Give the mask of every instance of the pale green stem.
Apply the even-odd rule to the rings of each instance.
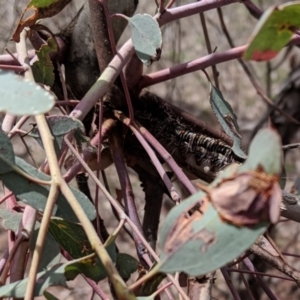
[[[40,260],[43,252],[43,248],[47,231],[52,213],[59,191],[57,184],[53,183],[50,188],[50,189],[47,201],[38,234],[34,251],[28,277],[28,283],[24,299],[26,300],[33,299],[34,295],[34,291],[37,273]]]
[[[133,295],[128,292],[126,285],[118,273],[111,259],[99,238],[93,226],[83,210],[81,206],[63,178],[61,173],[55,151],[52,137],[44,114],[36,116],[36,120],[41,136],[48,161],[53,184],[57,184],[59,186],[62,193],[69,203],[81,224],[87,235],[92,247],[98,255],[104,266],[113,284],[118,295],[121,299],[121,295],[125,299],[132,299]],[[30,278],[28,285],[35,282],[35,278]],[[25,300],[32,299],[25,297]]]

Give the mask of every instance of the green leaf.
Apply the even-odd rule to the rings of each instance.
[[[81,225],[77,223],[71,222],[58,218],[52,217],[49,226],[49,231],[56,241],[72,258],[76,259],[93,253],[91,246],[87,237]]]
[[[45,299],[50,300],[60,300],[57,298],[52,294],[47,291],[45,291],[43,295],[45,298]]]
[[[11,142],[6,133],[4,133],[0,128],[0,160],[1,158],[0,165],[0,174],[3,173],[5,173],[11,171],[12,168],[11,167],[8,163],[15,163],[15,156]],[[2,159],[4,158],[5,160]]]
[[[87,257],[87,255],[94,253],[94,252],[84,231],[81,225],[79,224],[56,218],[51,218],[49,227],[49,231],[59,245],[73,258],[81,258],[83,259],[71,265],[66,267],[67,275],[66,273],[67,278],[72,278],[78,274],[82,273],[89,278],[93,279],[95,281],[99,281],[106,278],[107,274],[106,270],[101,262],[98,257]],[[116,260],[116,250],[115,243],[110,243],[106,248],[111,258],[115,262]],[[132,271],[131,265],[127,267],[130,273],[131,269]],[[130,262],[132,263],[132,259]]]
[[[52,37],[47,40],[47,44],[43,44],[36,54],[37,54],[39,60],[35,62],[32,66],[32,69],[34,76],[36,82],[44,84],[50,86],[52,86],[54,82],[54,67],[52,62],[50,58],[50,53],[57,52],[58,47],[56,42],[54,38],[53,39]]]
[[[134,273],[137,269],[139,265],[138,261],[135,258],[128,254],[124,253],[119,253],[117,254],[116,263],[116,267],[120,275],[123,279],[125,281],[129,280],[130,277],[132,273]]]
[[[50,233],[46,233],[45,243],[43,249],[43,250],[39,264],[38,272],[39,271],[40,272],[46,269],[50,266],[57,264],[60,262],[61,256],[60,249],[57,243]],[[38,234],[39,233],[40,223],[37,222],[33,234],[33,236],[30,242],[30,248],[33,253],[35,246]]]
[[[195,217],[190,221],[186,217],[190,209],[194,207],[205,195],[203,192],[198,192],[179,205],[173,208],[166,219],[161,232],[159,246],[161,253],[160,271],[168,273],[183,272],[193,276],[203,275],[219,268],[223,266],[237,257],[251,246],[255,241],[266,229],[266,223],[253,226],[253,228],[243,227],[238,227],[222,221],[218,213],[210,203],[201,218],[201,213],[197,213]]]
[[[51,286],[58,285],[66,287],[65,268],[68,263],[54,266],[49,270],[38,273],[34,291],[34,296],[41,296],[44,292],[47,287]],[[28,283],[28,278],[20,280],[10,284],[0,287],[0,297],[5,297],[24,298],[24,297]]]
[[[160,29],[158,24],[156,20],[152,18],[152,16],[146,14],[140,15],[142,14],[138,14],[129,19],[128,17],[129,24],[132,30],[132,42],[138,57],[142,62],[148,66],[152,64],[153,61],[159,60],[161,54],[162,38]]]
[[[16,234],[19,228],[20,220],[21,222],[23,213],[18,213],[14,211],[8,210],[10,209],[1,208],[0,211],[0,218],[4,219],[3,220],[3,225],[6,230],[13,230]]]
[[[243,172],[249,170],[256,170],[259,166],[263,167],[265,173],[270,174],[275,174],[279,175],[281,171],[282,153],[281,144],[281,140],[278,134],[275,130],[267,128],[267,129],[260,130],[251,143],[249,150],[249,154],[248,158],[243,165],[239,167],[239,172]]]
[[[82,122],[69,116],[59,115],[54,115],[46,118],[52,134],[54,136],[63,136],[73,130],[79,129],[77,130],[83,131],[84,129]],[[39,132],[37,128],[34,128],[29,135],[35,138],[39,138]]]
[[[156,292],[158,287],[161,283],[166,277],[166,274],[162,273],[158,273],[144,283],[143,284],[140,289],[139,294],[140,296],[150,296],[155,292]],[[145,298],[149,299],[147,297]]]
[[[233,144],[232,149],[235,154],[240,157],[244,159],[248,156],[244,153],[241,148],[241,137],[239,133],[239,128],[237,122],[237,118],[232,109],[230,105],[224,98],[221,92],[215,86],[211,84],[210,97],[210,103],[215,114],[219,122],[226,133],[228,135],[233,139]]]
[[[252,34],[248,43],[249,45],[244,53],[244,59],[261,60],[269,60],[275,57],[280,50],[288,43],[294,33],[300,26],[300,2],[298,1],[285,3],[277,6],[271,7],[267,9],[259,21]]]
[[[72,268],[73,265],[77,266],[82,262],[84,265],[85,261],[90,259],[85,256],[83,259],[71,261],[63,264],[59,264],[52,267],[49,270],[38,273],[34,291],[34,296],[40,296],[44,294],[46,288],[50,286],[60,286],[67,287],[66,282],[68,280],[73,280],[79,273],[78,267]],[[0,297],[6,297],[23,298],[25,294],[28,283],[28,278],[17,281],[13,283],[0,287]]]
[[[102,280],[106,278],[107,277],[107,273],[102,263],[98,257],[98,256],[93,255],[93,257],[85,257],[83,258],[79,261],[70,265],[66,266],[65,270],[66,272],[66,277],[69,281],[70,280],[74,279],[77,275],[82,274],[83,274],[87,277],[97,282]],[[113,253],[107,249],[109,254]]]
[[[1,175],[0,177],[4,185],[13,192],[18,199],[35,208],[40,211],[43,211],[49,194],[49,188],[28,180],[21,175],[15,172],[9,172]],[[71,221],[77,221],[77,218],[64,196],[59,193],[55,207],[55,214],[58,216]],[[70,187],[75,196],[85,212],[88,218],[92,221],[96,216],[96,212],[94,206],[86,196],[75,188]],[[16,156],[16,166],[23,170],[26,173],[36,178],[47,181],[51,181],[51,177],[41,172],[21,159]]]
[[[60,300],[57,298],[52,294],[47,291],[45,291],[43,295],[45,298],[45,299],[50,300]]]
[[[15,115],[33,115],[42,114],[47,112],[51,110],[54,105],[54,97],[48,92],[43,89],[37,84],[26,80],[21,77],[8,72],[0,71],[0,92],[1,96],[0,101],[0,111],[8,112]]]
[[[54,115],[52,116],[47,117],[47,121],[50,128],[51,132],[55,139],[55,143],[58,148],[60,149],[63,141],[64,135],[65,135],[71,131],[74,131],[79,133],[75,136],[77,136],[84,131],[84,127],[82,123],[82,122],[69,116]],[[38,128],[34,128],[29,135],[30,136],[36,139],[42,147],[43,147]]]
[[[29,7],[44,8],[49,8],[49,10],[52,5],[58,5],[60,3],[68,3],[72,1],[73,0],[67,0],[69,1],[63,0],[31,0],[28,5],[28,9]]]

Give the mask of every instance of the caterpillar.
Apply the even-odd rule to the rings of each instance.
[[[203,134],[193,132],[186,130],[175,130],[175,134],[179,140],[179,153],[184,160],[188,161],[191,156],[194,156],[195,161],[198,166],[202,166],[204,171],[209,172],[207,171],[217,172],[221,170],[226,166],[231,163],[235,161],[235,156],[231,148],[226,144],[220,140],[209,137]]]
[[[138,121],[152,133],[161,144],[165,147],[178,163],[190,169],[196,176],[200,175],[197,171],[201,173],[213,173],[213,177],[218,172],[228,165],[234,162],[242,163],[243,159],[235,155],[231,147],[219,138],[210,136],[208,131],[190,122],[180,115],[166,102],[153,94],[146,92],[134,103],[136,108],[135,116]]]
[[[219,131],[209,130],[204,126],[200,126],[198,121],[191,120],[191,116],[175,107],[159,97],[149,92],[143,92],[139,94],[132,94],[131,98],[134,109],[134,113],[135,119],[151,132],[151,133],[166,149],[171,154],[178,164],[185,168],[198,177],[209,182],[213,180],[217,172],[221,170],[228,165],[234,162],[240,163],[245,160],[235,155],[229,143],[225,143],[230,139],[225,135],[221,138]],[[114,101],[104,101],[104,108],[107,110],[116,109],[126,111],[126,107],[121,104],[116,106],[115,103],[121,102],[114,98]],[[121,100],[123,97],[119,90],[119,92]],[[132,143],[131,147],[135,146]]]

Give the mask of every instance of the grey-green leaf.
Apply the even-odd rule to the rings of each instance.
[[[146,14],[140,15],[142,14],[138,14],[128,19],[130,26],[132,30],[132,42],[138,57],[142,62],[148,66],[152,64],[153,61],[159,60],[161,52],[162,40],[161,32],[158,24],[156,20],[151,16]]]
[[[33,115],[42,114],[47,112],[51,110],[54,105],[54,97],[48,92],[43,89],[37,84],[26,80],[9,72],[0,71],[0,111],[8,112],[15,115]]]
[[[280,136],[278,134],[274,129],[267,128],[258,132],[258,133],[253,140],[250,145],[249,152],[249,156],[243,165],[239,167],[239,172],[243,172],[249,170],[256,170],[259,166],[263,167],[265,173],[270,174],[275,174],[279,175],[281,171],[282,153]]]
[[[84,126],[83,125],[80,121],[69,116],[61,115],[54,115],[46,118],[51,131],[52,135],[57,136],[62,136],[73,130],[78,129],[82,131],[84,130]],[[29,135],[36,138],[39,137],[39,133],[37,128],[34,128]]]
[[[34,291],[34,296],[38,296],[42,295],[47,287],[51,286],[58,285],[66,287],[65,266],[70,263],[66,263],[68,264],[63,264],[54,266],[49,270],[38,273]],[[28,278],[0,287],[0,297],[6,297],[23,298],[25,294],[28,283]]]
[[[64,135],[74,130],[82,133],[84,131],[84,127],[82,123],[82,122],[69,116],[68,116],[55,115],[47,117],[47,121],[51,132],[54,137],[55,141],[55,145],[60,149],[61,147]],[[29,136],[31,136],[37,140],[42,147],[43,147],[38,128],[34,128],[29,134]]]
[[[8,210],[10,209],[1,208],[0,211],[0,218],[4,219],[3,220],[3,225],[6,230],[11,230],[15,232],[15,234],[18,230],[20,222],[22,218],[23,213],[18,213],[14,211]]]
[[[15,172],[10,172],[1,175],[1,179],[5,186],[12,191],[18,199],[35,208],[40,211],[43,211],[48,197],[49,190],[48,186],[44,186],[30,181],[19,174]],[[60,217],[64,218],[71,221],[77,221],[77,218],[74,213],[64,196],[60,194],[57,199],[55,210],[55,214]],[[75,196],[80,204],[84,210],[88,218],[92,221],[96,216],[96,212],[94,206],[86,196],[75,188],[70,187]],[[24,171],[33,177],[43,180],[50,181],[51,177],[41,172],[21,159],[16,156],[16,165]]]
[[[15,160],[15,156],[14,154],[13,147],[10,140],[5,132],[3,132],[0,128],[0,174],[3,173],[9,172],[11,169],[11,165],[10,167],[9,163],[13,163],[14,165]]]
[[[160,271],[168,273],[173,273],[182,271],[190,275],[195,276],[206,274],[223,266],[237,257],[247,249],[254,243],[258,236],[264,232],[267,224],[263,223],[256,225],[251,228],[245,227],[238,227],[222,221],[218,213],[211,204],[209,204],[202,217],[196,218],[189,222],[187,222],[186,216],[189,210],[197,204],[205,194],[202,192],[198,192],[177,206],[173,208],[167,217],[161,232],[159,245],[161,253],[161,263]]]
[[[238,156],[242,158],[246,158],[247,157],[241,148],[241,137],[238,131],[239,131],[236,115],[234,113],[230,105],[224,98],[221,92],[216,87],[211,84],[210,97],[210,102],[213,110],[219,122],[226,133],[228,135],[233,139],[233,144],[232,149],[234,153]]]

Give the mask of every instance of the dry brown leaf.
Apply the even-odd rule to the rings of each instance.
[[[13,40],[18,43],[20,40],[20,34],[25,27],[29,27],[34,26],[37,20],[51,17],[57,14],[68,4],[73,0],[59,0],[47,6],[43,7],[38,7],[31,4],[31,2],[30,2],[21,16],[20,20],[15,31],[13,35]],[[24,20],[22,20],[25,14],[30,12],[34,13],[28,17]]]
[[[239,226],[252,225],[265,221],[269,221],[274,224],[278,221],[280,214],[281,192],[278,182],[278,177],[273,175],[268,175],[259,170],[237,174],[229,178],[226,178],[215,187],[207,191],[210,200],[220,215],[222,219]]]

